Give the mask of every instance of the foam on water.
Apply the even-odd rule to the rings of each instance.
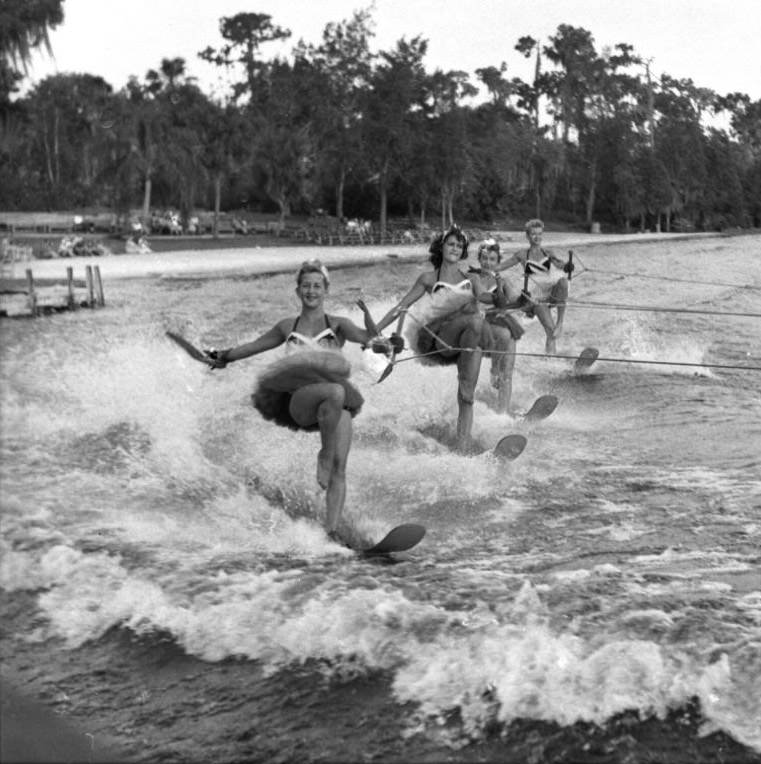
[[[711,369],[698,366],[706,361],[705,355],[706,345],[699,337],[686,337],[681,333],[664,330],[655,319],[638,317],[630,314],[622,321],[621,356],[637,361],[658,361],[653,366],[643,365],[643,369],[651,369],[658,373],[686,374],[690,376],[711,374]],[[694,366],[682,366],[678,364],[691,364]]]
[[[15,639],[57,638],[84,650],[114,627],[173,640],[190,654],[212,662],[235,656],[260,661],[268,672],[313,659],[338,677],[379,669],[391,671],[396,698],[419,707],[414,724],[433,725],[459,708],[463,734],[479,738],[492,722],[525,717],[570,724],[579,719],[601,723],[624,709],[660,715],[697,695],[709,723],[760,749],[761,603],[753,577],[758,571],[758,485],[750,443],[756,400],[748,384],[705,374],[695,384],[683,374],[609,364],[595,380],[568,380],[553,418],[534,426],[490,409],[488,372],[483,372],[475,403],[475,436],[487,449],[509,431],[525,432],[530,445],[516,462],[456,454],[420,432],[428,424],[451,428],[456,418],[456,369],[399,362],[384,383],[374,384],[388,361],[351,345],[346,351],[367,403],[354,423],[346,509],[346,521],[367,539],[378,539],[399,522],[420,521],[429,528],[425,540],[398,566],[372,566],[327,539],[322,526],[325,496],[314,481],[318,434],[292,432],[262,420],[249,402],[256,375],[275,358],[271,353],[212,373],[163,338],[163,313],[195,318],[194,342],[246,341],[259,332],[248,327],[271,323],[272,291],[262,283],[218,281],[182,289],[154,283],[129,288],[125,308],[101,314],[108,327],[94,332],[92,324],[40,320],[28,342],[3,355],[2,524],[0,583],[7,592],[32,592],[39,610],[38,628]],[[607,356],[700,362],[710,347],[702,325],[570,310],[561,345],[572,350],[594,343]],[[522,357],[516,363],[514,405],[525,408],[570,369],[565,360]],[[544,332],[534,324],[521,341],[522,350],[542,352]],[[368,300],[375,317],[383,315],[393,300]],[[249,302],[220,316],[221,303]],[[591,276],[576,291],[600,289]],[[359,325],[362,317],[352,305],[347,311]],[[756,337],[747,331],[738,346]]]
[[[40,555],[17,552],[3,560],[3,587],[44,588],[38,602],[50,626],[27,637],[41,640],[54,633],[74,648],[99,637],[113,626],[125,626],[137,634],[168,633],[189,653],[214,662],[234,655],[262,661],[269,673],[291,663],[314,659],[332,661],[332,671],[379,669],[395,670],[394,691],[400,702],[416,702],[419,720],[443,718],[452,708],[460,708],[464,735],[479,738],[491,721],[530,718],[569,724],[579,720],[603,723],[613,715],[633,708],[645,715],[662,715],[698,696],[711,719],[751,746],[761,743],[747,713],[761,711],[761,701],[749,674],[761,678],[751,650],[732,659],[709,643],[692,652],[663,640],[626,637],[625,630],[672,633],[676,619],[662,610],[630,610],[619,619],[620,636],[605,629],[593,631],[571,627],[558,631],[541,596],[527,582],[513,603],[499,611],[454,611],[415,601],[366,575],[359,588],[350,588],[322,572],[299,568],[283,571],[225,570],[223,565],[180,589],[161,573],[149,578],[126,566],[118,555],[81,551],[57,544]],[[560,578],[577,586],[579,576]],[[604,580],[609,570],[590,574]]]

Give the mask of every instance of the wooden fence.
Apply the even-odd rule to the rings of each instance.
[[[84,284],[86,291],[84,296],[76,291],[81,284],[74,281],[73,266],[66,267],[66,282],[48,282],[44,285],[36,286],[31,268],[26,268],[24,280],[4,280],[0,294],[0,317],[32,317],[69,310],[75,310],[81,307],[93,308],[105,306],[104,291],[99,267],[87,265],[85,269],[85,280]]]

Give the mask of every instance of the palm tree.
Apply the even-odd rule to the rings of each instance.
[[[48,32],[63,22],[63,0],[36,0],[32,3],[27,0],[3,0],[0,10],[0,54],[4,63],[16,71],[20,67],[26,73],[33,49],[43,45],[52,56]]]

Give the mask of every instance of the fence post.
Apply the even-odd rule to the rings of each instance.
[[[88,307],[93,308],[95,307],[93,277],[92,266],[88,265],[86,268],[86,276],[88,295]]]
[[[33,316],[37,316],[37,298],[34,286],[32,270],[28,268],[26,270],[27,292],[28,296],[27,300],[28,306]]]
[[[73,278],[73,267],[69,266],[66,268],[67,274],[68,300],[68,307],[72,310],[75,306],[75,298]]]
[[[99,266],[94,266],[95,283],[96,291],[97,303],[99,307],[105,307],[105,301],[103,288]]]

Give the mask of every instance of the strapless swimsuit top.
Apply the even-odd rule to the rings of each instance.
[[[286,339],[286,345],[292,348],[300,347],[340,349],[340,343],[336,334],[330,325],[326,314],[325,319],[325,328],[315,336],[307,336],[297,331],[299,317],[296,318],[292,329]]]

